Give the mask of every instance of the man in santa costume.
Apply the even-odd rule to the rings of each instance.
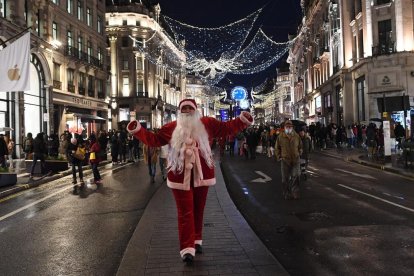
[[[208,191],[208,187],[216,184],[213,156],[211,150],[212,139],[236,134],[253,123],[253,119],[250,113],[243,111],[239,118],[226,122],[222,122],[210,117],[201,117],[194,99],[185,99],[180,102],[177,120],[165,125],[156,133],[149,132],[135,120],[128,123],[127,130],[138,139],[149,146],[159,147],[170,143],[170,149],[167,162],[168,166],[167,186],[171,188],[176,202],[178,217],[178,225],[180,245],[180,253],[182,260],[188,264],[192,263],[195,253],[202,253],[202,237],[203,215]]]

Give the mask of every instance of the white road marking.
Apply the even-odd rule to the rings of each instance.
[[[0,216],[0,221],[5,220],[5,219],[10,217],[27,209],[50,198],[69,189],[71,189],[74,187],[70,186],[69,186],[51,194],[43,198],[31,203],[27,205],[17,209],[1,217]]]
[[[350,174],[356,176],[369,179],[373,179],[376,180],[376,178],[366,174],[360,174],[356,173],[341,169],[335,168],[335,170]]]
[[[251,181],[252,182],[256,182],[265,183],[272,180],[272,178],[271,178],[262,172],[260,171],[254,171],[258,174],[264,177],[265,178],[258,178]]]
[[[403,209],[414,213],[414,209],[409,208],[404,206],[387,200],[370,194],[364,192],[350,187],[342,184],[337,184],[342,187],[356,192],[367,196],[384,202],[392,205]]]
[[[48,199],[58,194],[70,189],[73,189],[73,186],[71,185],[67,187],[66,187],[51,194],[45,197],[31,203],[27,205],[17,209],[1,217],[0,216],[0,221],[2,221],[8,218],[25,210],[31,207]],[[116,171],[121,168],[128,165],[127,163],[126,165],[120,166],[112,170],[101,173],[101,175],[105,175],[113,172]]]

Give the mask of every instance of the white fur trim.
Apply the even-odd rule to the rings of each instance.
[[[241,121],[247,125],[249,126],[253,124],[254,122],[254,118],[252,117],[253,120],[251,122],[247,119],[245,114],[247,114],[245,113],[249,114],[248,112],[244,111],[242,113],[241,111],[240,117]]]
[[[189,101],[185,100],[183,101],[182,101],[179,107],[181,111],[181,109],[182,107],[188,105],[186,106],[190,106],[194,108],[194,110],[197,110],[197,108],[192,101]]]
[[[202,240],[195,240],[195,244],[202,245]]]
[[[180,254],[182,258],[185,254],[187,254],[188,253],[192,255],[194,258],[195,254],[195,248],[188,247],[180,251]]]
[[[127,126],[127,130],[129,133],[134,134],[138,132],[141,128],[141,124],[136,120],[132,120],[134,121],[129,122]],[[137,124],[135,128],[132,128],[132,123],[133,123],[136,122]]]

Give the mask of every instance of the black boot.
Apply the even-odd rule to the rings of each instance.
[[[190,253],[186,253],[182,258],[183,262],[184,262],[188,264],[192,264],[194,258]]]

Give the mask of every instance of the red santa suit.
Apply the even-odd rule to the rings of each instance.
[[[199,142],[192,138],[188,138],[182,143],[181,156],[183,163],[182,170],[172,170],[170,157],[168,160],[168,167],[170,167],[167,177],[167,186],[171,188],[177,205],[179,235],[180,243],[180,253],[182,257],[187,254],[195,255],[195,245],[202,245],[202,237],[203,215],[207,196],[208,188],[216,183],[213,159],[206,160],[206,156],[200,151]],[[227,137],[228,135],[235,134],[252,124],[253,119],[248,112],[242,112],[239,118],[226,122],[222,122],[210,117],[203,117],[199,119],[204,126],[211,146],[214,137]],[[169,123],[165,125],[155,133],[148,131],[144,128],[137,121],[133,121],[128,124],[127,128],[130,133],[147,145],[155,147],[160,147],[170,142],[177,125],[176,121]],[[196,105],[194,100],[186,99],[179,104],[180,110],[185,105],[191,105],[196,111]]]

